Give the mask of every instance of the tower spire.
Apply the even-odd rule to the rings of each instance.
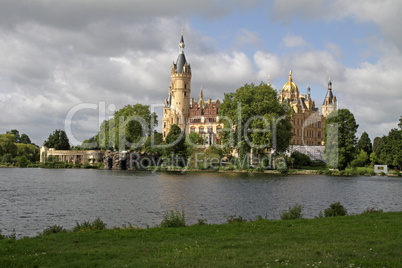
[[[183,28],[182,26],[181,37],[179,45],[179,54],[184,54],[184,50],[185,46],[183,35]]]

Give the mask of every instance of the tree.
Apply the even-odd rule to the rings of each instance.
[[[16,143],[20,143],[20,135],[18,130],[14,129],[13,130],[7,131],[6,134],[13,134],[15,137],[15,141]]]
[[[290,140],[292,134],[290,120],[291,112],[291,108],[285,104],[281,104],[278,100],[276,91],[272,89],[269,85],[262,83],[258,86],[251,84],[247,84],[232,93],[225,94],[224,99],[219,109],[220,122],[224,124],[225,129],[222,129],[219,135],[223,146],[236,147],[241,159],[252,149],[257,153],[261,152],[266,149],[274,149],[279,152],[283,152],[288,148]]]
[[[372,152],[372,144],[368,134],[366,133],[368,132],[363,132],[357,144],[356,148],[359,153],[361,151],[359,150],[363,150],[368,154],[366,155],[370,155]]]
[[[355,168],[356,167],[362,167],[368,162],[369,158],[367,152],[362,149],[360,152],[356,157],[351,163],[351,166]]]
[[[185,161],[187,158],[187,144],[186,144],[184,132],[182,132],[179,126],[175,124],[173,124],[168,134],[165,139],[165,146],[169,146],[164,149],[163,157],[164,155],[165,159],[170,159],[174,158],[173,161],[175,161],[178,165],[185,166]]]
[[[70,149],[70,145],[69,140],[65,131],[58,129],[59,130],[55,130],[52,134],[50,134],[48,138],[45,142],[45,146],[49,148],[53,148],[57,150],[68,150]]]
[[[327,118],[325,122],[324,135],[325,146],[324,157],[326,163],[333,167],[336,167],[340,170],[344,170],[347,166],[347,165],[353,161],[355,154],[356,136],[355,136],[358,126],[356,123],[354,116],[348,109],[341,109],[331,113]]]
[[[198,145],[204,145],[205,141],[203,137],[198,133],[197,132],[193,132],[188,135],[188,139],[190,140],[191,144]]]
[[[383,144],[381,147],[380,154],[379,158],[381,163],[385,164],[402,169],[402,129],[399,130],[395,128],[390,131],[388,135],[382,138]]]
[[[118,111],[114,113],[115,133],[115,148],[122,150],[129,149],[137,149],[141,147],[145,142],[147,137],[152,134],[155,126],[157,126],[157,117],[156,113],[151,113],[148,105],[137,104],[135,105],[128,105]]]
[[[20,143],[27,144],[31,144],[31,141],[28,135],[26,134],[22,134],[20,138]]]
[[[382,146],[384,143],[381,137],[376,137],[373,142],[373,153],[374,151],[379,158],[380,155]]]
[[[162,149],[157,146],[160,146],[163,142],[163,138],[162,133],[155,131],[153,135],[148,136],[147,140],[144,145],[144,151],[151,154],[155,154],[162,155],[163,151]]]
[[[0,135],[0,145],[2,149],[2,153],[5,154],[9,154],[13,157],[15,157],[17,154],[16,138],[14,134],[2,134],[4,135]]]

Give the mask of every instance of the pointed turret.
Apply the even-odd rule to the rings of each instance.
[[[183,68],[185,64],[187,64],[185,55],[184,54],[185,43],[184,42],[183,32],[182,30],[179,46],[179,54],[176,63],[176,73],[181,73],[183,72]]]
[[[333,94],[332,89],[332,82],[330,77],[328,83],[328,88],[326,96],[323,102],[322,109],[322,113],[324,117],[326,117],[333,111],[337,110],[337,102],[336,98]]]
[[[198,103],[201,108],[204,104],[203,95],[203,90],[201,86],[200,92],[200,96],[199,103]]]

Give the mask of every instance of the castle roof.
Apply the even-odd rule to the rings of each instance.
[[[182,30],[179,46],[179,53],[178,57],[176,61],[176,73],[182,73],[183,71],[183,67],[186,63],[186,59],[184,53],[184,49],[185,45],[184,41],[183,32]]]

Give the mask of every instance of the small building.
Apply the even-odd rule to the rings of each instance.
[[[56,158],[59,162],[66,162],[76,164],[81,164],[88,163],[91,165],[101,163],[103,162],[103,157],[105,153],[104,151],[96,150],[57,150],[53,148],[48,148],[44,145],[40,150],[40,162],[45,163],[49,158],[49,156]]]

